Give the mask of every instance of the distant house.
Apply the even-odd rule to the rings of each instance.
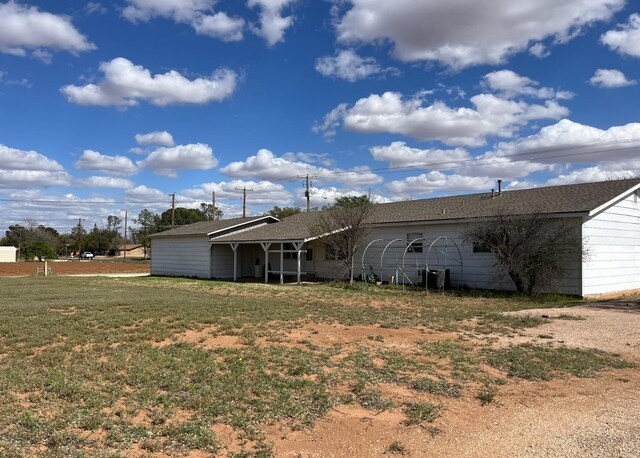
[[[633,179],[548,187],[377,204],[369,222],[371,229],[369,248],[356,254],[356,274],[371,272],[378,280],[417,284],[423,270],[445,266],[450,271],[451,283],[476,288],[513,290],[511,280],[495,276],[493,255],[464,242],[464,234],[475,221],[499,215],[521,215],[540,213],[550,218],[568,218],[580,226],[584,245],[588,247],[589,259],[582,259],[583,246],[576,246],[574,258],[566,260],[565,276],[557,281],[552,290],[562,293],[591,296],[640,290],[640,180]],[[267,280],[269,273],[276,278],[341,278],[346,272],[327,250],[322,238],[313,237],[310,227],[318,213],[300,213],[280,221],[270,216],[195,224],[153,235],[151,274],[227,279],[258,276]]]
[[[146,250],[144,245],[138,244],[130,244],[124,245],[124,244],[117,247],[115,256],[121,258],[127,257],[128,258],[142,258],[146,257]]]

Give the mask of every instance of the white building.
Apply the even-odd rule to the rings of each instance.
[[[356,254],[356,275],[373,273],[381,281],[416,284],[421,281],[422,271],[443,268],[449,269],[452,284],[476,288],[511,290],[515,288],[509,278],[496,276],[493,254],[476,250],[464,241],[464,234],[475,221],[501,215],[522,215],[540,213],[551,219],[562,218],[571,220],[580,225],[583,246],[576,246],[574,256],[567,260],[564,276],[553,286],[553,291],[583,296],[619,294],[640,290],[640,180],[633,179],[466,195],[398,202],[377,205],[369,221],[371,228],[369,248]],[[271,217],[211,222],[206,230],[203,222],[152,236],[152,274],[235,280],[242,277],[301,278],[341,278],[346,270],[326,252],[323,240],[313,236],[310,228],[318,213],[311,212],[295,215],[279,222]],[[583,259],[584,245],[589,255]]]
[[[0,262],[16,262],[16,256],[17,250],[15,247],[11,246],[0,246]]]

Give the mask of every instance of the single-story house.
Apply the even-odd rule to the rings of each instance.
[[[495,276],[493,254],[476,249],[464,241],[464,234],[475,221],[502,215],[522,215],[540,213],[551,219],[560,218],[568,219],[580,225],[583,246],[576,246],[576,256],[566,261],[565,275],[552,287],[557,292],[586,296],[613,294],[640,290],[640,178],[474,194],[377,204],[368,222],[370,227],[369,243],[356,254],[356,275],[371,273],[384,281],[416,283],[424,269],[445,267],[450,270],[451,284],[478,288],[513,290],[513,284],[508,278]],[[236,279],[243,277],[278,278],[291,277],[342,278],[346,272],[326,248],[322,237],[314,236],[311,227],[318,211],[291,216],[280,221],[270,216],[199,223],[156,234],[152,238],[151,274],[157,275],[193,276],[203,278]]]
[[[115,256],[121,258],[127,257],[128,258],[142,258],[146,257],[146,250],[143,244],[125,244],[117,246]]]

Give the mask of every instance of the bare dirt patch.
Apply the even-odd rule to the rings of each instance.
[[[561,343],[568,346],[583,348],[593,348],[619,354],[632,359],[640,359],[640,308],[636,310],[626,307],[607,307],[594,304],[569,308],[545,309],[538,309],[516,312],[512,314],[549,318],[552,322],[536,327],[521,331],[519,336],[511,338],[500,337],[498,342],[502,345],[515,344],[527,342],[550,342]]]
[[[89,261],[49,261],[47,266],[51,268],[52,275],[76,275],[99,274],[122,273],[149,273],[150,267],[148,263],[132,262],[111,262]],[[20,262],[16,263],[0,263],[0,277],[5,276],[35,276],[37,272],[37,267],[43,267],[44,263],[40,262]]]

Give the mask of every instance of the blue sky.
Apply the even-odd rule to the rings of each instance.
[[[242,193],[235,188],[248,187],[248,214],[260,214],[274,206],[305,206],[302,175],[312,175],[311,205],[321,207],[340,195],[369,193],[379,202],[490,190],[501,177],[507,189],[582,182],[640,175],[640,121],[636,102],[640,99],[640,4],[622,0],[395,0],[226,0],[0,1],[0,221],[0,229],[30,219],[67,233],[80,217],[87,226],[106,224],[107,215],[135,217],[142,207],[160,212],[169,208],[173,192],[179,206],[196,207],[215,191],[219,206],[229,218],[242,212]]]

